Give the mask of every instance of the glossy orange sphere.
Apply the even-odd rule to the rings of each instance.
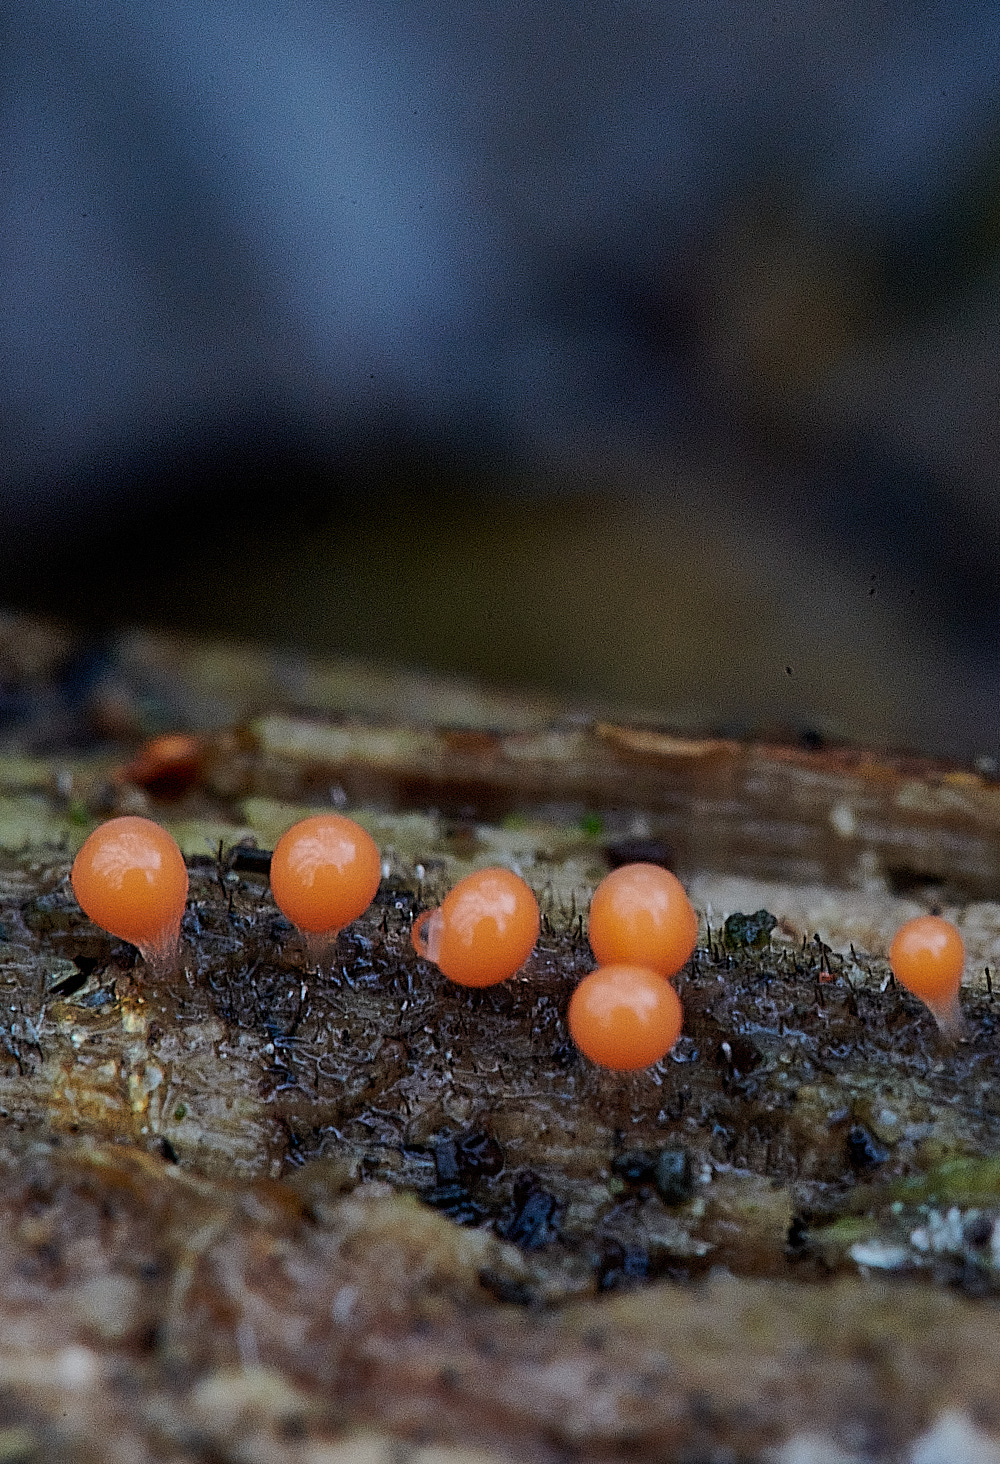
[[[942,1026],[950,1025],[958,1018],[957,1001],[965,960],[965,949],[960,933],[954,925],[939,917],[927,915],[915,918],[906,923],[897,931],[889,950],[889,963],[896,979],[930,1008]]]
[[[453,888],[437,910],[426,912],[414,924],[411,938],[419,956],[434,962],[446,976],[457,983],[471,987],[486,987],[503,981],[519,970],[530,954],[540,932],[539,906],[529,886],[517,875],[503,868],[489,868],[470,874]]]
[[[303,932],[334,934],[363,913],[372,902],[381,880],[381,860],[378,848],[368,833],[356,823],[340,814],[321,814],[299,821],[280,838],[272,854],[270,878],[273,897],[281,912]]]
[[[167,964],[175,955],[188,889],[188,876],[182,853],[170,833],[146,818],[127,816],[109,820],[91,834],[80,849],[71,872],[71,881],[77,900],[88,917],[110,933],[136,945],[152,964]]]
[[[609,874],[596,888],[590,907],[588,937],[596,959],[603,966],[619,963],[644,967],[666,977],[674,976],[689,959],[696,944],[698,927],[696,915],[680,882],[672,873],[656,865],[638,863],[623,866]]]
[[[601,967],[582,979],[573,994],[567,1011],[570,1034],[580,1051],[593,1062],[607,1068],[622,1071],[645,1068],[663,1058],[675,1044],[682,1030],[683,1014],[681,1003],[674,988],[657,972],[633,965],[614,964]]]

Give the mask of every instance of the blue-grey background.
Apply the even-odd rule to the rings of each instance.
[[[3,216],[0,231],[1,568],[6,602],[65,613],[94,626],[139,622],[246,635],[542,686],[682,725],[820,733],[990,758],[1000,754],[997,375],[1000,358],[1000,12],[994,2],[746,4],[738,0],[573,5],[226,0],[10,0],[1,23]]]

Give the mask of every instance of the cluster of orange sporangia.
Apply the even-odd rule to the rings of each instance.
[[[570,999],[567,1016],[571,1036],[582,1053],[598,1065],[615,1070],[641,1070],[669,1053],[682,1031],[683,1009],[671,980],[690,959],[697,940],[697,917],[678,878],[658,865],[635,863],[614,870],[597,886],[589,910],[589,939],[598,967],[579,982]],[[97,925],[136,945],[153,971],[166,972],[175,964],[189,881],[183,855],[169,832],[147,819],[129,816],[109,820],[90,835],[75,860],[70,878],[80,907]],[[311,958],[319,965],[331,958],[339,931],[370,907],[382,876],[379,850],[367,832],[348,817],[330,813],[304,819],[281,836],[271,857],[271,891],[280,910],[304,934]],[[525,881],[509,870],[497,867],[478,870],[460,881],[437,907],[418,916],[411,936],[417,955],[436,964],[448,979],[469,987],[488,987],[512,977],[526,963],[540,932],[537,900]],[[956,927],[936,916],[923,916],[901,927],[888,953],[895,977],[929,1007],[947,1036],[961,1031],[958,997],[965,949]]]

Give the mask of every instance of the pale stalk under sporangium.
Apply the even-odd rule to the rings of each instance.
[[[179,961],[180,920],[177,925],[157,941],[138,945],[139,952],[154,977],[161,978],[172,975],[178,970]]]
[[[949,999],[940,1002],[923,1000],[937,1021],[941,1037],[949,1044],[959,1042],[967,1033],[966,1023],[961,1011],[957,990]]]
[[[331,973],[336,957],[336,950],[340,930],[329,930],[318,932],[303,932],[305,943],[307,970],[322,975]]]

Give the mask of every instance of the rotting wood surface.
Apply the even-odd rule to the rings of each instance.
[[[140,638],[106,647],[84,692],[66,693],[59,676],[83,653],[65,632],[8,621],[4,656],[23,708],[0,761],[0,1071],[5,1215],[0,1231],[0,1459],[384,1461],[464,1458],[754,1460],[815,1445],[814,1459],[906,1460],[918,1435],[952,1464],[1000,1432],[990,1364],[996,1350],[1000,1255],[996,1012],[986,971],[1000,949],[995,788],[981,774],[911,759],[700,739],[441,683],[408,682],[409,721],[375,715],[392,679],[362,668],[332,667]],[[638,853],[674,862],[703,916],[699,952],[679,982],[686,1032],[671,1058],[635,1077],[601,1073],[578,1057],[565,1031],[566,1000],[590,961],[582,912],[609,862]],[[145,810],[177,830],[192,868],[183,971],[160,983],[79,914],[65,881],[73,848],[102,815]],[[345,805],[376,833],[388,868],[376,906],[343,936],[334,968],[318,977],[268,897],[263,849],[306,807]],[[521,977],[485,993],[458,990],[411,952],[410,919],[471,866],[515,864],[537,889],[546,919],[538,948]],[[966,1042],[947,1050],[921,1006],[886,981],[885,944],[898,920],[934,904],[958,920],[967,938]],[[134,781],[143,734],[181,728],[199,738],[193,770],[168,801]],[[724,917],[765,906],[779,923],[761,950],[721,938]]]

